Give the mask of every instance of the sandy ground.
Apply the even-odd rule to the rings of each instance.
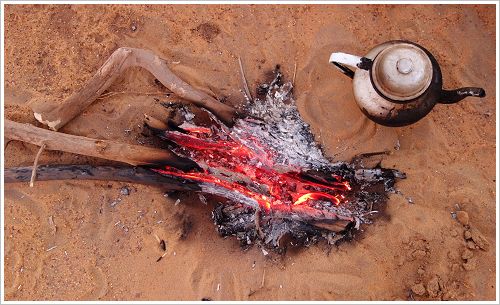
[[[131,195],[121,195],[122,182],[38,182],[33,189],[24,184],[5,185],[5,300],[200,300],[205,297],[215,300],[383,300],[430,299],[495,300],[495,218],[495,110],[495,7],[486,5],[399,5],[263,6],[259,5],[165,6],[86,6],[43,6],[7,5],[5,11],[5,118],[37,125],[30,107],[37,103],[58,102],[80,88],[112,52],[120,46],[149,48],[170,61],[173,70],[194,86],[228,98],[235,105],[242,102],[237,57],[242,56],[251,88],[278,62],[290,78],[297,62],[296,95],[300,111],[329,156],[337,160],[349,160],[354,154],[389,149],[393,151],[381,164],[405,171],[409,178],[397,184],[404,195],[392,195],[386,209],[387,217],[369,226],[358,240],[333,249],[329,254],[322,245],[288,253],[283,257],[265,257],[257,246],[243,253],[233,238],[221,239],[215,231],[208,208],[194,195],[185,195],[178,206],[158,188],[130,184]],[[342,51],[362,55],[379,42],[405,38],[426,46],[441,63],[445,87],[482,86],[488,91],[486,99],[469,99],[452,106],[439,105],[424,119],[410,127],[388,128],[375,125],[364,117],[354,102],[350,81],[326,62],[331,51]],[[68,133],[135,143],[144,140],[140,133],[143,113],[162,115],[160,104],[150,96],[125,94],[98,101],[61,131]],[[112,86],[111,91],[158,92],[152,76],[140,69],[130,69]],[[5,151],[5,167],[31,165],[38,147],[12,141]],[[100,160],[58,152],[45,152],[40,159],[40,164],[110,163]],[[467,228],[451,217],[459,208],[467,213],[476,243],[463,237]],[[154,234],[167,241],[168,253],[163,260]],[[490,243],[486,250],[478,249],[478,233]],[[120,197],[122,202],[113,207],[109,204]],[[409,204],[405,197],[411,197],[415,204]],[[400,150],[394,148],[399,140]]]

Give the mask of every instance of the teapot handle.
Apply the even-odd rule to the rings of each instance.
[[[456,103],[469,96],[475,97],[479,97],[481,98],[486,96],[485,90],[483,88],[471,87],[463,87],[465,88],[461,88],[453,90],[442,90],[441,95],[439,102],[439,103],[444,104],[451,104]]]
[[[331,54],[330,57],[329,62],[333,64],[344,74],[352,79],[354,76],[354,71],[348,68],[347,66],[368,70],[372,67],[372,60],[365,57],[361,57],[345,53],[337,52]]]

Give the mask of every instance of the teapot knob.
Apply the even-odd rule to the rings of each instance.
[[[411,59],[407,58],[402,58],[398,60],[396,64],[397,71],[402,74],[408,74],[413,71],[413,63]]]

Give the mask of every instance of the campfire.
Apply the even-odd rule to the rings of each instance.
[[[391,192],[396,178],[404,178],[404,174],[396,170],[378,168],[374,169],[364,169],[345,162],[331,163],[323,154],[306,124],[301,118],[292,95],[293,88],[290,82],[284,82],[278,66],[274,72],[274,80],[258,87],[258,98],[247,103],[243,111],[247,116],[238,119],[230,129],[209,112],[210,122],[205,126],[195,125],[195,116],[186,106],[180,109],[184,117],[184,123],[167,130],[154,129],[156,135],[170,143],[173,152],[196,162],[200,167],[187,172],[168,166],[152,170],[167,177],[184,179],[199,184],[202,193],[216,195],[224,198],[213,211],[213,218],[220,234],[224,236],[235,235],[243,247],[253,244],[257,241],[270,248],[282,249],[287,245],[306,245],[323,238],[332,243],[349,236],[353,229],[359,229],[360,224],[370,222],[370,215],[376,212],[373,208],[384,203],[387,192]]]
[[[308,245],[323,239],[330,244],[335,244],[350,237],[363,224],[369,224],[386,201],[388,193],[395,191],[393,187],[397,178],[405,178],[404,174],[394,169],[374,168],[364,168],[362,160],[371,154],[362,155],[350,162],[331,162],[316,143],[308,125],[302,120],[293,98],[293,86],[291,82],[285,82],[278,66],[270,81],[259,86],[254,100],[247,90],[247,102],[228,124],[226,106],[222,104],[209,105],[203,104],[208,120],[200,120],[188,107],[175,104],[163,104],[183,118],[181,124],[165,119],[159,120],[148,117],[145,125],[157,136],[167,142],[172,153],[163,151],[150,150],[148,156],[140,155],[149,152],[145,151],[124,158],[111,153],[114,144],[109,142],[100,143],[101,152],[98,156],[135,165],[145,165],[150,173],[136,172],[143,180],[160,184],[164,183],[172,189],[197,191],[202,201],[206,201],[204,195],[210,195],[217,203],[211,214],[221,236],[236,236],[243,248],[257,243],[266,248],[280,251],[289,246]],[[49,136],[41,136],[42,140],[30,140],[43,147],[68,151],[75,148],[50,142]],[[69,120],[66,114],[62,120],[44,120],[39,113],[37,119],[56,129]],[[14,139],[27,141],[27,136],[20,135],[22,126],[10,128]],[[28,169],[17,169],[15,181],[26,180]],[[93,169],[91,180],[104,176],[102,169]],[[43,178],[49,168],[39,168],[38,176]],[[74,109],[58,113],[75,115],[78,111]],[[141,64],[152,71],[151,60]],[[144,58],[143,54],[136,50],[136,57]],[[171,82],[169,87],[174,92],[173,80],[169,78]],[[38,133],[45,135],[52,132],[44,130]],[[59,168],[59,178],[66,169]],[[224,115],[217,111],[220,107],[224,110]],[[133,177],[127,177],[126,181],[134,181]],[[120,175],[114,175],[115,180],[119,180]],[[78,153],[87,154],[81,148]],[[154,175],[168,179],[163,181]],[[194,100],[203,100],[195,95]]]

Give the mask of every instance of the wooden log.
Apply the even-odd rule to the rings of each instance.
[[[187,171],[192,169],[199,168],[195,162],[185,158],[182,158],[167,150],[160,149],[105,140],[96,139],[85,137],[66,134],[52,131],[36,127],[32,125],[19,123],[8,120],[5,120],[5,136],[10,139],[17,140],[41,146],[45,144],[47,150],[55,150],[78,154],[95,157],[126,163],[135,166],[151,166],[160,167],[166,165]]]
[[[204,190],[195,182],[184,179],[177,179],[160,175],[144,168],[136,167],[90,166],[92,165],[44,165],[37,168],[37,181],[68,180],[88,180],[115,181],[160,186],[163,190],[180,191],[195,191],[200,192]],[[349,224],[355,221],[353,218],[317,210],[306,206],[293,206],[288,210],[275,210],[270,214],[265,215],[264,218],[268,220],[272,218],[280,218],[303,222],[324,229],[335,232],[341,232],[345,230]],[[4,179],[5,183],[16,183],[29,181],[32,171],[32,166],[20,167],[6,168],[4,171]],[[260,231],[260,222],[256,220],[255,224],[249,223],[249,226],[255,225],[256,229]],[[256,210],[256,217],[262,217],[259,210]],[[261,239],[263,234],[261,230]]]
[[[64,180],[89,180],[116,181],[159,186],[166,190],[193,191],[201,191],[200,187],[194,182],[181,181],[176,179],[163,176],[146,169],[138,167],[124,167],[102,166],[80,165],[44,165],[38,167],[36,174],[37,181]],[[30,177],[32,170],[32,166],[20,167],[6,168],[4,171],[4,179],[5,183],[14,183],[30,181]]]
[[[34,115],[37,120],[54,130],[58,130],[82,112],[98,98],[118,77],[124,70],[130,67],[137,66],[144,68],[154,75],[162,84],[175,94],[181,98],[192,102],[196,105],[207,109],[229,126],[233,125],[233,120],[238,113],[233,107],[224,104],[202,91],[195,89],[174,74],[168,67],[165,60],[161,58],[150,50],[123,47],[116,50],[90,80],[86,84],[83,88],[75,93],[67,99],[56,106],[48,104],[39,104],[34,107]]]

